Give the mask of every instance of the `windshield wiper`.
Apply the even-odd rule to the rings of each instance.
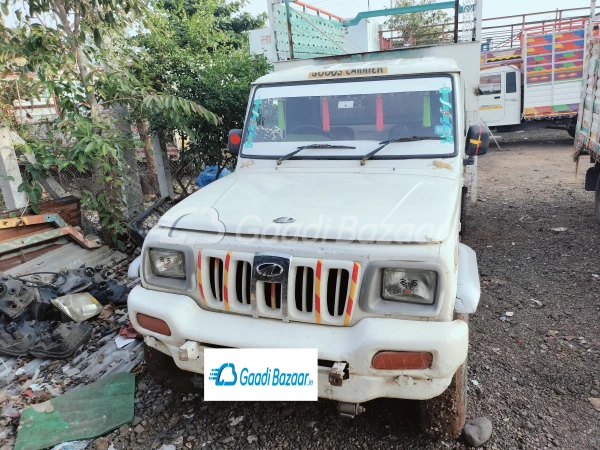
[[[392,143],[403,142],[408,142],[426,140],[440,140],[440,137],[426,137],[410,136],[412,137],[407,137],[392,139],[380,142],[380,147],[377,148],[364,156],[361,161],[360,165],[365,165],[366,161],[368,160],[377,153],[388,145]]]
[[[284,156],[277,161],[277,165],[280,165],[284,161],[292,157],[301,151],[305,149],[334,149],[332,148],[339,149],[357,149],[353,146],[342,145],[320,144],[311,144],[307,145],[298,147],[296,148],[298,149]]]

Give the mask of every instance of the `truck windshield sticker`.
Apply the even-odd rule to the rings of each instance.
[[[389,68],[385,67],[375,67],[373,68],[355,69],[337,70],[331,71],[313,72],[309,73],[309,78],[329,78],[350,77],[354,76],[375,75],[387,74]]]
[[[440,100],[439,98],[441,104],[440,111],[441,114],[440,121],[442,127],[441,140],[442,143],[452,144],[454,143],[453,136],[452,113],[452,105],[450,102],[450,95],[452,91],[451,88],[444,86],[439,90],[440,96]],[[436,128],[436,134],[437,132],[437,126]]]
[[[262,98],[254,100],[249,121],[248,131],[246,141],[244,144],[244,147],[249,148],[253,148],[254,139],[256,135],[256,131],[257,123],[259,115],[259,110],[262,103]]]

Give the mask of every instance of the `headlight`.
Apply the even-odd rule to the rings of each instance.
[[[434,303],[437,283],[437,273],[432,271],[407,270],[397,269],[384,269],[382,283],[382,295],[384,299],[389,300],[403,302],[425,304],[430,305]]]
[[[186,279],[185,264],[185,257],[183,252],[174,250],[167,250],[149,249],[149,255],[151,268],[154,275],[157,276],[182,279]]]

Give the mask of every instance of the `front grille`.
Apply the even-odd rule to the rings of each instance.
[[[277,283],[263,283],[263,292],[265,305],[273,311],[281,309],[282,299],[282,291],[281,284]]]
[[[218,258],[209,258],[210,276],[210,288],[213,298],[221,303],[223,300],[223,280],[224,264],[222,260]]]
[[[300,266],[296,268],[296,273],[294,289],[293,293],[297,310],[304,313],[312,313],[314,301],[314,272],[313,268]]]
[[[252,268],[250,263],[246,261],[236,261],[236,266],[235,287],[236,285],[235,297],[238,302],[245,305],[250,305],[251,272]]]
[[[345,310],[348,297],[349,285],[349,272],[344,269],[331,269],[328,274],[327,291],[326,301],[329,314],[334,317],[338,317],[343,315]]]
[[[216,250],[200,250],[198,257],[198,279],[200,298],[208,308],[268,318],[332,325],[349,325],[358,291],[360,264],[352,261],[324,260],[296,257],[291,257],[287,279],[287,294],[280,283],[274,283],[252,280],[254,254]],[[252,292],[255,292],[255,302],[252,301]]]

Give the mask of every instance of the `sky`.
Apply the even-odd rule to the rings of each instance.
[[[512,15],[517,15],[534,12],[551,11],[558,9],[562,9],[584,7],[589,8],[590,4],[590,0],[483,0],[483,18],[488,18]],[[341,16],[345,18],[353,18],[358,12],[369,10],[369,2],[371,10],[382,9],[390,6],[390,0],[352,0],[348,1],[340,0],[304,0],[304,2]],[[249,0],[246,10],[254,14],[266,12],[267,6],[267,0]],[[541,15],[532,20],[541,20],[545,17],[549,17],[551,15]],[[576,15],[584,15],[585,11],[575,12]]]

